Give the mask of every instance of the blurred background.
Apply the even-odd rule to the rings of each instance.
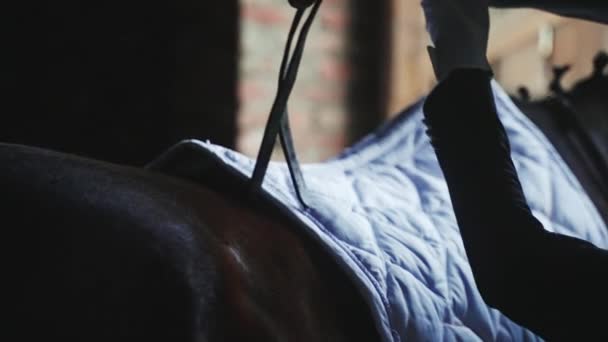
[[[285,0],[223,0],[219,2],[186,0],[146,2],[135,0],[92,2],[69,0],[47,1],[11,3],[1,19],[9,27],[5,32],[0,82],[3,96],[0,141],[35,145],[125,164],[142,165],[182,138],[196,138],[231,147],[251,156],[256,155],[276,88],[277,71],[293,12]],[[388,0],[380,1],[325,0],[312,30],[297,83],[289,107],[297,150],[302,161],[313,162],[331,158],[428,92],[433,85],[433,76],[426,52],[427,39],[419,1]],[[591,73],[593,56],[601,49],[608,50],[608,27],[529,10],[498,10],[492,12],[492,30],[489,57],[499,82],[515,96],[524,85],[533,99],[545,96],[553,76],[552,66],[567,64],[573,65],[563,80],[564,87],[570,87]]]
[[[297,147],[303,160],[316,161],[334,156],[363,135],[416,101],[430,91],[434,83],[434,76],[426,50],[428,42],[423,15],[418,1],[378,1],[371,3],[361,1],[331,0],[324,3],[318,22],[312,32],[301,76],[293,95],[290,108]],[[571,69],[564,77],[562,84],[566,89],[590,75],[593,69],[593,59],[599,50],[608,50],[608,26],[564,18],[534,10],[492,10],[492,27],[489,51],[489,57],[497,79],[509,93],[517,96],[520,87],[525,87],[532,100],[546,96],[553,77],[552,66],[571,65]],[[280,0],[243,0],[241,4],[241,53],[239,61],[239,134],[236,147],[250,155],[255,155],[274,92],[276,71],[285,34],[288,29],[291,12]]]

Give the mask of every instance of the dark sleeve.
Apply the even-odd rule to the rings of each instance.
[[[454,210],[476,283],[485,301],[518,323],[549,339],[555,339],[608,336],[608,327],[604,326],[608,301],[608,252],[582,240],[547,232],[529,209],[510,155],[510,148],[505,131],[497,115],[488,73],[480,70],[456,70],[434,90],[427,99],[424,108],[428,132],[447,182]]]

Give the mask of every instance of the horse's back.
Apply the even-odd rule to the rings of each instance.
[[[176,198],[181,190],[162,179],[136,170],[27,147],[12,145],[0,145],[0,225],[3,249],[7,255],[3,259],[4,281],[11,289],[3,306],[11,319],[10,334],[19,333],[10,340],[32,341],[43,336],[46,340],[80,341],[194,341],[199,327],[199,315],[206,299],[203,274],[209,274],[210,264],[203,255],[204,245],[196,232],[198,224],[180,204]]]

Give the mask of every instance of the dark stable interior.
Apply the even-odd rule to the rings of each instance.
[[[520,94],[515,97],[515,102],[526,115],[539,127],[571,169],[598,209],[605,222],[608,222],[608,161],[608,100],[605,95],[608,88],[608,77],[605,72],[608,56],[603,52],[599,52],[594,61],[595,70],[592,75],[576,84],[572,89],[565,90],[561,87],[560,80],[569,69],[565,67],[555,67],[554,72],[554,79],[550,86],[551,95],[539,100],[530,101],[525,88],[520,89]]]

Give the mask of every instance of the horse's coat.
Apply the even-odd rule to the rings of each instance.
[[[295,220],[335,256],[338,263],[346,269],[372,309],[378,330],[385,341],[420,340],[436,341],[445,340],[539,340],[537,336],[510,321],[507,317],[485,305],[475,286],[452,210],[446,185],[421,119],[421,103],[418,103],[336,159],[322,164],[304,166],[304,173],[313,201],[309,209],[302,208],[295,195],[286,165],[274,163],[270,166],[264,185],[266,198],[292,214]],[[551,145],[535,126],[519,111],[498,85],[494,84],[498,112],[510,138],[513,158],[529,203],[535,215],[549,230],[585,239],[601,247],[608,248],[608,230],[583,189]],[[172,149],[150,166],[160,171],[209,183],[210,177],[215,179],[219,187],[233,178],[242,183],[250,176],[255,161],[235,152],[207,142],[186,141]]]

